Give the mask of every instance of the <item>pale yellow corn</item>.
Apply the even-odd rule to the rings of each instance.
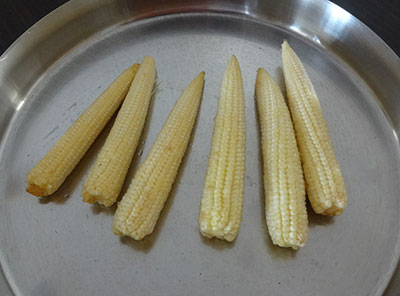
[[[308,222],[305,198],[305,189],[299,152],[297,146],[294,130],[289,111],[282,94],[278,86],[267,72],[263,69],[259,69],[257,74],[256,87],[256,99],[259,116],[259,121],[261,133],[261,144],[264,163],[263,170],[265,197],[265,204],[266,220],[269,232],[273,243],[282,247],[290,247],[294,249],[304,246],[308,236]]]
[[[238,61],[235,56],[231,57],[223,78],[212,140],[211,148],[201,203],[199,219],[199,228],[203,236],[210,238],[215,237],[229,241],[233,241],[236,237],[239,231],[241,220],[244,185],[245,161],[245,104],[241,73]]]
[[[125,97],[140,65],[135,64],[123,72],[78,118],[43,158],[34,167],[27,175],[26,179],[28,184],[26,191],[36,196],[47,196],[55,192],[62,184],[84,155],[115,112]]]
[[[156,76],[155,62],[152,57],[146,57],[144,58],[128,92],[106,141],[89,173],[82,190],[83,201],[90,203],[96,202],[105,206],[111,206],[117,199],[121,190],[135,151],[139,141],[146,118]]]
[[[112,227],[115,234],[128,236],[133,238],[139,240],[152,232],[171,189],[171,187],[175,179],[180,164],[187,147],[199,108],[204,81],[204,71],[196,77],[184,91],[176,103],[157,138],[150,150],[145,160],[136,173],[128,190],[123,197],[119,204],[114,218]]]
[[[289,105],[294,125],[298,145],[303,166],[307,194],[313,208],[316,213],[328,215],[340,215],[343,211],[347,203],[347,199],[345,187],[343,179],[329,134],[328,127],[323,115],[319,100],[303,65],[295,53],[285,40],[282,46],[282,54],[284,73]]]

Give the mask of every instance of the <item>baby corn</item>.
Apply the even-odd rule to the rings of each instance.
[[[47,196],[53,193],[57,190],[72,171],[84,155],[120,105],[126,95],[138,69],[139,65],[135,64],[121,74],[80,116],[71,126],[44,157],[34,167],[27,175],[26,179],[28,184],[26,191],[36,196]]]
[[[245,107],[244,96],[241,73],[238,61],[235,56],[231,57],[223,78],[212,140],[211,148],[201,203],[199,219],[199,228],[203,236],[210,238],[215,237],[229,241],[233,241],[236,237],[239,231],[241,219],[244,185],[245,161]]]
[[[294,249],[304,246],[308,235],[308,224],[305,200],[305,191],[302,168],[294,131],[289,111],[282,94],[278,86],[264,69],[259,69],[257,74],[256,87],[256,99],[259,116],[259,121],[261,132],[261,144],[264,162],[264,175],[265,205],[266,219],[269,232],[273,243],[282,247],[290,247]]]
[[[152,147],[145,160],[136,173],[128,190],[123,197],[118,206],[113,222],[113,232],[118,235],[125,235],[140,240],[144,237],[152,232],[159,217],[161,211],[169,194],[183,156],[186,150],[199,108],[204,81],[204,71],[196,77],[184,91],[176,103]]]
[[[145,57],[142,62],[135,78],[123,103],[112,128],[83,186],[82,196],[84,202],[93,203],[97,202],[105,206],[111,206],[117,199],[122,188],[130,164],[140,138],[141,133],[145,122],[156,76],[155,63],[152,57]]]
[[[305,177],[306,189],[308,197],[315,212],[326,215],[340,215],[343,211],[347,203],[347,199],[345,187],[343,179],[335,154],[329,134],[328,128],[321,109],[320,103],[315,91],[302,63],[295,53],[285,40],[282,46],[282,54],[284,73],[288,97],[290,111],[292,116],[304,172]]]

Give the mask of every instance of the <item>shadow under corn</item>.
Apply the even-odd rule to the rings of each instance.
[[[307,198],[307,204],[306,202],[307,208],[308,220],[309,224],[308,224],[310,229],[316,226],[326,226],[330,225],[334,223],[334,216],[329,216],[318,214],[316,214],[312,208],[310,203]]]

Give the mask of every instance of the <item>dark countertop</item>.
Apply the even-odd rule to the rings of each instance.
[[[398,35],[400,28],[400,6],[398,0],[334,0],[332,1],[345,9],[362,21],[374,31],[400,56],[400,41]],[[0,54],[4,52],[15,40],[33,24],[50,12],[67,1],[65,0],[0,0]]]

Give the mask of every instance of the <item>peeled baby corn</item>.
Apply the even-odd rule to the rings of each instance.
[[[123,72],[80,116],[71,126],[44,157],[34,167],[27,175],[26,179],[28,184],[26,191],[36,196],[47,196],[55,192],[61,185],[87,151],[122,102],[126,95],[140,65],[135,64]]]
[[[135,175],[129,188],[119,204],[114,218],[112,227],[115,234],[120,235],[125,235],[140,240],[144,237],[152,232],[159,217],[161,211],[169,194],[183,156],[186,150],[199,108],[204,81],[204,71],[196,77],[184,91],[176,103],[162,129],[147,156]]]
[[[286,41],[282,44],[282,54],[284,73],[288,97],[289,105],[292,116],[304,172],[305,177],[306,189],[308,197],[315,212],[326,215],[340,215],[343,211],[347,203],[347,199],[345,187],[342,175],[338,164],[330,137],[327,125],[322,112],[319,100],[303,65],[295,53]]]
[[[152,57],[147,56],[143,60],[123,103],[112,128],[83,186],[82,196],[84,201],[90,203],[98,203],[107,206],[111,206],[117,199],[121,190],[134,153],[136,149],[146,118],[156,76],[155,63]]]
[[[263,155],[264,165],[263,170],[265,197],[265,208],[267,225],[273,243],[282,247],[290,247],[294,249],[304,246],[308,236],[308,226],[307,213],[305,201],[305,191],[302,168],[294,131],[289,111],[282,94],[278,86],[264,69],[259,69],[257,74],[256,87],[256,99],[259,116],[259,121],[261,132],[261,144]]]
[[[238,61],[235,56],[231,57],[223,78],[212,140],[211,149],[201,203],[199,219],[199,228],[203,236],[210,238],[215,237],[229,241],[233,241],[236,237],[239,231],[241,219],[244,185],[245,161],[245,104],[241,73]]]

